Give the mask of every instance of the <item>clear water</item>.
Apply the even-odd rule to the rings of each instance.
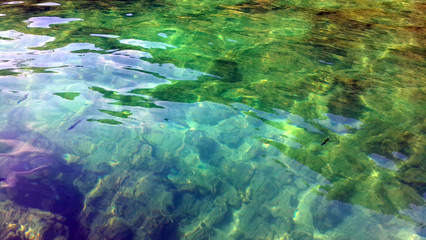
[[[272,0],[190,1],[153,0],[149,1],[2,1],[0,8],[0,161],[0,238],[7,239],[349,239],[422,239],[426,238],[425,175],[425,94],[424,27],[425,5],[420,1],[276,1]]]

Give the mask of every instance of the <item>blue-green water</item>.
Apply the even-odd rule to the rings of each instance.
[[[302,239],[362,240],[367,239],[424,239],[426,235],[425,182],[425,117],[424,4],[419,1],[276,1],[272,0],[192,1],[151,1],[2,1],[0,11],[0,239]]]

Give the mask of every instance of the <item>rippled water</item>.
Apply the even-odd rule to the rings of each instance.
[[[147,1],[1,1],[0,10],[0,239],[333,239],[337,240],[394,239],[426,239],[425,108],[425,4],[420,1],[276,1],[272,0],[188,1],[151,0]]]

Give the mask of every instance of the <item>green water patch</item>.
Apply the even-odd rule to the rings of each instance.
[[[401,145],[401,136],[389,125],[377,126],[375,130],[369,129],[369,125],[364,125],[360,130],[356,130],[353,136],[343,136],[332,132],[327,129],[316,124],[312,124],[331,137],[325,138],[325,134],[315,134],[305,131],[290,121],[272,121],[261,117],[252,111],[246,111],[242,113],[259,120],[270,126],[291,134],[303,145],[301,149],[290,147],[282,142],[257,136],[259,141],[277,148],[287,156],[297,161],[322,175],[333,184],[323,187],[328,192],[327,197],[353,204],[359,205],[387,214],[392,214],[407,219],[407,217],[400,215],[401,210],[409,208],[411,203],[420,206],[424,204],[423,196],[426,180],[421,174],[424,168],[420,160],[424,154],[423,150],[411,152],[409,159],[399,159],[392,155],[391,151],[402,151],[410,148]],[[397,169],[389,169],[379,166],[365,153],[377,152],[390,157],[386,161],[396,164]],[[420,136],[419,133],[410,137]],[[329,139],[324,145],[324,139]],[[282,166],[281,162],[274,161]],[[364,136],[368,131],[368,137]],[[400,132],[404,135],[408,133]]]
[[[297,161],[322,175],[332,183],[322,188],[327,191],[327,198],[359,205],[387,214],[391,214],[406,219],[410,220],[407,216],[401,215],[401,210],[409,208],[411,203],[420,206],[424,204],[423,194],[426,181],[422,174],[424,166],[418,161],[424,155],[423,151],[410,153],[411,157],[407,159],[397,159],[395,154],[391,156],[391,151],[407,149],[407,146],[398,146],[398,135],[393,128],[388,135],[382,136],[390,127],[389,125],[381,126],[374,131],[369,130],[369,137],[363,140],[362,135],[368,131],[361,129],[356,131],[354,136],[344,136],[338,135],[316,124],[313,125],[330,136],[324,145],[324,135],[313,134],[303,130],[288,120],[279,122],[268,120],[251,111],[244,111],[244,113],[286,133],[291,133],[304,147],[300,149],[289,146],[285,143],[257,136],[259,141],[277,148],[287,156]],[[379,152],[389,157],[388,161],[397,164],[398,169],[388,169],[377,165],[365,152]],[[393,145],[386,148],[373,145],[376,140],[381,144],[386,143]],[[286,168],[280,160],[272,159],[278,164]],[[368,129],[368,125],[363,127]],[[396,135],[391,136],[391,132]],[[395,140],[394,144],[391,139]]]
[[[10,40],[8,41],[13,40],[15,40],[13,38],[1,37],[0,36],[0,40]]]
[[[118,125],[122,124],[122,122],[111,119],[87,119],[87,121],[92,122],[96,122],[112,125]]]
[[[289,109],[293,99],[298,99],[299,97],[288,93],[283,86],[283,89],[272,88],[268,87],[275,84],[266,80],[260,80],[259,82],[249,83],[233,83],[221,81],[222,80],[206,81],[201,80],[199,81],[175,81],[171,84],[166,84],[160,85],[152,89],[135,89],[129,92],[134,93],[152,96],[153,98],[164,101],[185,102],[187,103],[192,102],[211,101],[228,105],[232,103],[242,103],[261,110],[267,111],[271,111],[274,107],[282,109]]]
[[[128,110],[116,111],[105,110],[103,109],[99,109],[97,110],[103,112],[112,116],[123,118],[127,118],[133,114]]]
[[[356,152],[352,150],[346,151],[339,149],[326,151],[321,148],[320,144],[309,147],[313,152],[305,151],[295,150],[279,142],[267,139],[260,139],[261,142],[272,145],[290,157],[307,166],[314,171],[319,173],[333,184],[323,187],[327,192],[327,198],[363,206],[386,214],[400,216],[400,211],[407,208],[412,204],[419,205],[423,205],[423,198],[410,186],[399,181],[396,172],[375,166],[370,159],[358,153],[355,157]],[[345,142],[341,140],[341,144],[340,148],[345,148],[345,145],[351,146],[353,142]]]
[[[15,71],[17,70],[11,69],[1,69],[0,72],[0,76],[14,76],[19,75],[19,72]]]
[[[53,94],[61,97],[68,100],[73,100],[80,95],[80,93],[72,92],[59,92],[57,93],[53,93]]]
[[[164,107],[160,106],[157,105],[147,98],[139,96],[134,95],[130,95],[118,94],[117,92],[109,90],[99,87],[89,87],[89,89],[98,92],[102,94],[104,98],[112,99],[118,101],[110,104],[128,106],[135,106],[147,108],[162,108]]]

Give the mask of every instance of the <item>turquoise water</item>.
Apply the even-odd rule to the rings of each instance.
[[[160,0],[156,1],[1,1],[0,10],[0,239],[330,239],[334,240],[397,239],[426,239],[425,182],[425,117],[424,4],[417,1],[281,1],[265,0],[243,1],[177,1]]]

